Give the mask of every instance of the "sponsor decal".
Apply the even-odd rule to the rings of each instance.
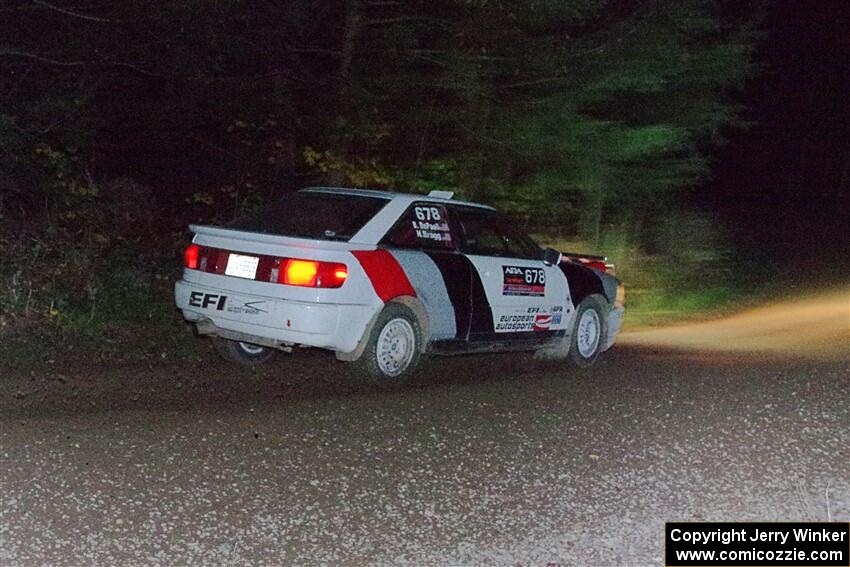
[[[189,305],[195,307],[207,308],[212,307],[219,311],[223,310],[226,304],[227,296],[223,295],[206,293],[194,291],[190,293],[189,300]]]
[[[533,329],[535,331],[545,331],[549,329],[553,322],[553,314],[537,314],[535,317]]]
[[[418,239],[423,240],[434,241],[443,245],[448,248],[452,246],[452,240],[450,228],[447,220],[447,216],[444,206],[416,206],[413,211],[415,218],[411,220],[411,224]]]
[[[546,279],[545,270],[541,268],[537,268],[517,266],[503,266],[503,295],[514,296],[543,296],[545,293],[545,285]]]
[[[255,315],[262,313],[268,313],[268,311],[260,307],[267,303],[264,301],[253,301],[249,302],[243,302],[242,305],[233,305],[232,302],[227,306],[226,311],[230,313],[238,314]]]
[[[552,317],[551,326],[558,326],[562,323],[562,318],[563,306],[557,305],[552,307]]]
[[[552,323],[552,315],[543,311],[541,307],[531,307],[526,309],[499,314],[495,325],[495,332],[516,332],[547,331]]]

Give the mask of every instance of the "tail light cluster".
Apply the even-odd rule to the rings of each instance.
[[[582,263],[589,267],[612,275],[616,275],[615,271],[615,267],[613,263],[609,263],[603,260],[594,260],[584,261],[578,260]]]
[[[340,288],[348,276],[346,264],[289,258],[277,259],[277,267],[272,269],[269,281],[274,281],[288,285],[307,287],[330,288]]]
[[[198,269],[199,262],[200,256],[200,246],[195,244],[191,244],[186,250],[184,254],[185,262],[185,267],[192,269]]]
[[[608,265],[604,261],[590,260],[591,261],[583,262],[586,266],[591,268],[596,269],[602,272],[608,272]]]
[[[562,252],[562,256],[571,261],[576,262],[597,270],[615,275],[614,264],[607,262],[607,257],[568,252]]]
[[[302,287],[323,288],[340,288],[348,277],[347,265],[341,263],[292,258],[282,258],[274,256],[251,254],[259,259],[253,280],[270,282]],[[224,275],[231,251],[192,244],[185,250],[185,268]]]

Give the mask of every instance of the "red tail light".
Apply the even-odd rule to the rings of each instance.
[[[185,267],[191,269],[198,269],[199,260],[200,252],[200,247],[196,244],[191,244],[185,251],[184,257],[185,259]]]
[[[345,264],[297,259],[286,259],[282,261],[281,268],[278,273],[278,282],[284,284],[304,287],[335,288],[341,287],[347,278],[347,268]]]
[[[286,259],[284,263],[283,269],[281,273],[283,277],[281,283],[298,286],[311,287],[316,287],[318,272],[318,262],[295,259]]]
[[[323,288],[340,288],[348,277],[347,265],[340,263],[280,257],[266,255],[256,255],[258,259],[254,280],[278,283],[302,287]],[[216,274],[224,274],[231,252],[227,250],[192,244],[185,251],[185,268]]]

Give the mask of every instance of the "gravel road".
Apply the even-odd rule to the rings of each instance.
[[[363,392],[350,384],[340,364],[323,352],[303,351],[259,370],[233,369],[210,357],[205,361],[108,368],[83,362],[30,372],[6,372],[0,379],[0,565],[565,565],[662,565],[664,521],[680,520],[850,520],[850,357],[813,361],[724,354],[688,354],[620,346],[588,371],[542,368],[524,354],[434,359],[420,385],[394,393]]]

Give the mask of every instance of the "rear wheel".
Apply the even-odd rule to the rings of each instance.
[[[378,317],[372,329],[364,351],[358,360],[353,363],[356,371],[362,379],[376,386],[390,388],[402,384],[411,378],[420,357],[422,344],[421,329],[415,316],[409,308],[399,304],[388,304]]]
[[[275,357],[277,350],[272,348],[245,342],[229,340],[217,337],[213,337],[213,343],[216,350],[221,357],[230,362],[245,365],[254,365],[264,363]]]
[[[581,301],[577,307],[571,341],[569,356],[573,363],[580,367],[587,367],[592,365],[599,356],[607,331],[607,320],[605,316],[607,303],[603,298],[597,295],[590,295]]]

